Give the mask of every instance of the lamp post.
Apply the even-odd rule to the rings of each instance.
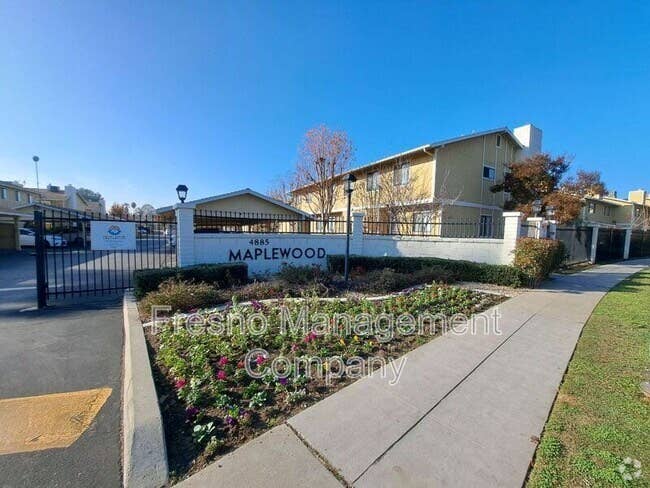
[[[39,198],[39,203],[42,203],[42,196],[40,192],[39,171],[38,167],[38,163],[40,159],[38,156],[33,156],[33,158],[32,159],[35,165],[36,179],[36,185]]]
[[[546,207],[546,215],[548,220],[552,220],[555,215],[555,207],[550,205]]]
[[[177,195],[181,203],[185,202],[187,196],[188,188],[185,184],[181,184],[176,187],[176,189]]]
[[[354,175],[350,173],[344,179],[344,190],[347,195],[347,204],[346,249],[344,267],[344,278],[346,285],[349,280],[349,254],[350,244],[351,222],[351,195],[354,190],[354,185],[357,179]]]
[[[542,203],[540,199],[536,199],[533,203],[532,206],[532,210],[535,217],[538,217],[542,209]]]

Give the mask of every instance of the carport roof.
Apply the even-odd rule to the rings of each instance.
[[[299,214],[305,217],[311,218],[310,214],[290,205],[248,188],[243,189],[223,194],[186,202],[186,204],[196,205],[236,197],[242,195],[250,195],[278,206],[293,213]],[[168,206],[156,209],[157,214],[168,212],[174,209],[174,205]]]

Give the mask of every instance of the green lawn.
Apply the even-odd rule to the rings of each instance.
[[[650,271],[645,271],[630,278],[608,293],[595,310],[584,329],[557,398],[536,454],[535,462],[527,487],[584,486],[650,486],[650,401],[644,398],[639,387],[640,383],[649,379],[650,355]],[[633,466],[633,459],[641,462],[641,477],[626,481],[618,469],[624,460],[628,461],[624,472],[630,475],[638,470]]]

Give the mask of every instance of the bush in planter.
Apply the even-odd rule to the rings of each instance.
[[[331,280],[327,273],[323,271],[318,265],[304,266],[297,266],[289,264],[283,264],[277,275],[278,278],[289,284],[298,285],[303,285],[315,283],[319,283],[326,284]]]
[[[246,283],[248,279],[248,266],[244,263],[228,263],[226,264],[207,264],[177,268],[167,268],[136,270],[133,275],[134,291],[135,297],[139,299],[143,298],[146,293],[157,290],[160,284],[165,281],[173,278],[180,281],[189,281],[207,283],[221,288]]]
[[[425,257],[382,257],[350,256],[350,263],[351,269],[362,269],[366,271],[379,270],[388,268],[401,273],[412,273],[418,270],[429,267],[438,267],[450,272],[452,276],[458,280],[497,284],[506,286],[521,287],[527,279],[517,267],[505,265],[495,265],[465,261]],[[328,255],[328,266],[331,272],[342,273],[344,268],[344,255]]]
[[[524,273],[528,280],[531,286],[536,286],[561,265],[565,258],[566,254],[566,249],[564,245],[561,241],[548,239],[538,239],[525,237],[518,240],[515,253],[514,265]]]
[[[391,292],[400,291],[415,285],[428,284],[433,282],[444,283],[450,283],[455,281],[455,277],[450,271],[438,266],[432,266],[417,270],[411,273],[400,273],[388,268],[381,270],[374,270],[369,272],[355,283],[355,289],[359,291],[384,292]]]
[[[150,317],[151,307],[155,305],[166,305],[172,308],[171,313],[182,312],[187,312],[191,310],[209,307],[224,301],[215,287],[209,284],[180,281],[172,278],[161,283],[157,289],[146,294],[139,304],[140,310],[144,316]]]

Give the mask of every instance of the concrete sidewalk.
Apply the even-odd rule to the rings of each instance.
[[[602,266],[574,275],[557,277],[538,290],[518,296],[498,306],[501,314],[498,324],[501,334],[445,335],[409,353],[400,381],[393,386],[376,374],[358,381],[290,419],[287,423],[254,440],[182,483],[183,487],[225,484],[232,486],[329,486],[344,484],[362,487],[379,486],[480,486],[519,487],[524,483],[529,466],[557,391],[583,326],[593,309],[608,290],[626,277],[650,265],[650,259]]]

